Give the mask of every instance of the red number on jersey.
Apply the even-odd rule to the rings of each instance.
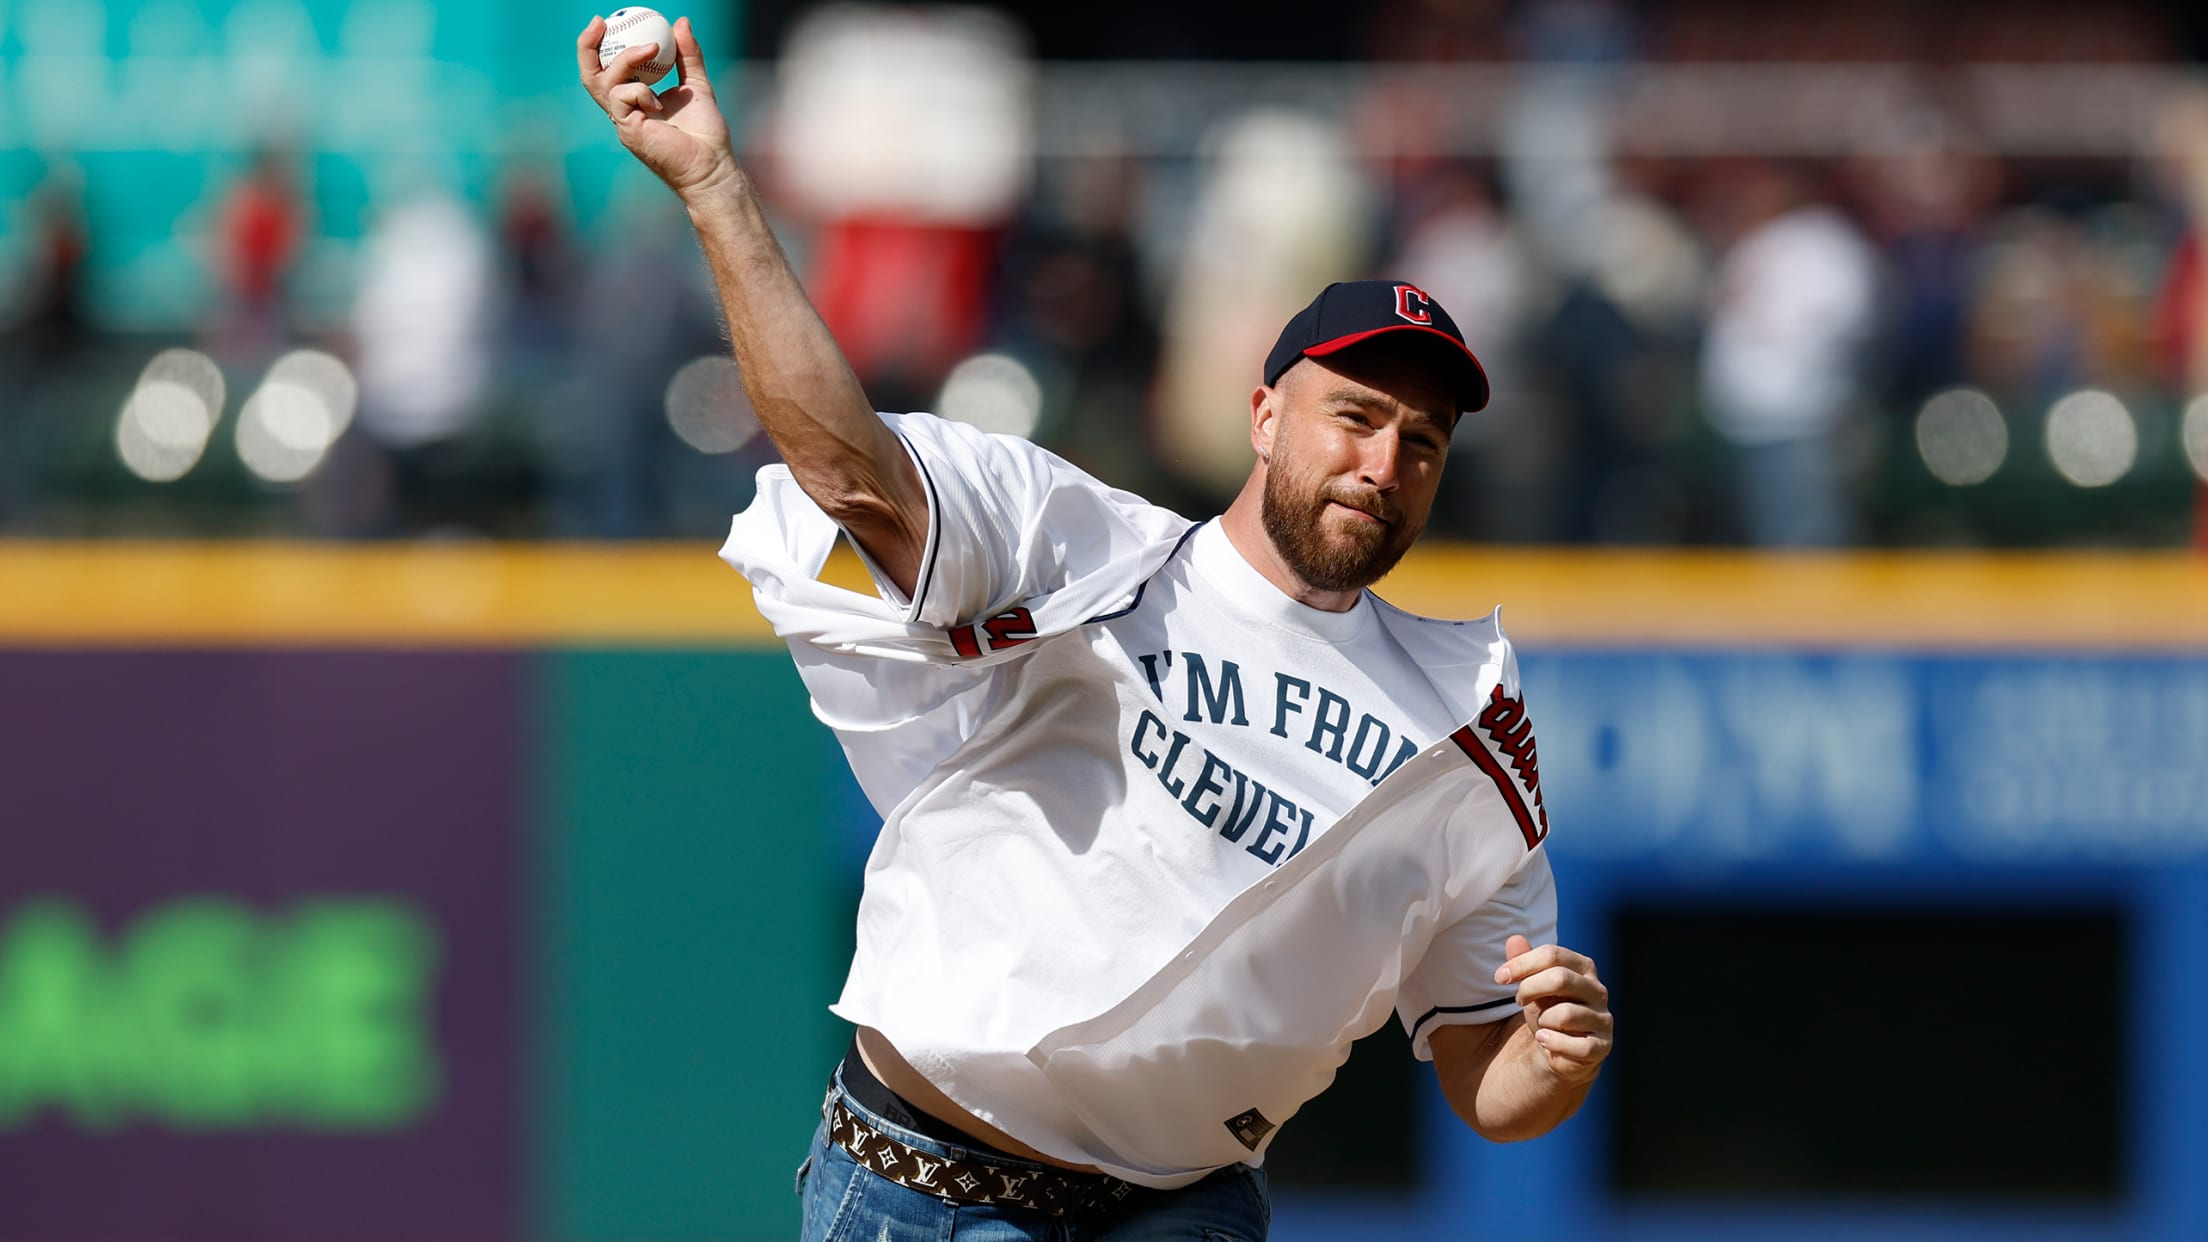
[[[988,650],[997,651],[1032,641],[1036,636],[1032,613],[1027,607],[1018,607],[996,615],[980,623],[950,628],[947,632],[958,654],[965,659],[979,658],[983,653],[982,638],[986,635]]]

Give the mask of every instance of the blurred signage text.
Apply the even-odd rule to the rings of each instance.
[[[82,907],[62,897],[35,897],[0,918],[0,1131],[24,1126],[46,1107],[83,1129],[102,1130],[147,1118],[186,1131],[281,1127],[358,1131],[400,1129],[433,1105],[441,1076],[428,1005],[439,956],[438,936],[427,918],[405,902],[370,898],[320,898],[302,901],[283,914],[264,913],[218,896],[188,896],[151,908],[108,941]]]

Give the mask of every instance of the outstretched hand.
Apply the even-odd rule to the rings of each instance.
[[[657,44],[641,44],[624,49],[601,69],[597,56],[607,28],[603,19],[595,16],[577,39],[578,70],[585,89],[611,119],[623,145],[681,197],[740,175],[728,127],[715,99],[700,49],[686,16],[674,22],[678,85],[660,94],[632,77],[637,66],[658,56]]]
[[[1514,934],[1505,942],[1508,959],[1495,973],[1497,983],[1518,983],[1517,1000],[1523,1008],[1526,1023],[1551,1072],[1568,1083],[1591,1080],[1612,1048],[1613,1019],[1608,1007],[1607,990],[1597,976],[1594,961],[1581,954],[1553,943],[1536,949],[1526,937]]]

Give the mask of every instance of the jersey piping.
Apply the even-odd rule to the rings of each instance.
[[[1127,605],[1117,610],[1089,618],[1084,624],[1096,624],[1115,620],[1132,614],[1141,604],[1149,583],[1147,579],[1136,588]],[[1209,523],[1197,523],[1189,527],[1174,545],[1168,559],[1178,555],[1181,549],[1195,533]]]
[[[1412,1028],[1410,1038],[1415,1041],[1428,1022],[1443,1014],[1462,1014],[1482,1012],[1508,1004],[1516,1003],[1516,997],[1503,997],[1471,1005],[1457,1006],[1435,1006],[1429,1009],[1417,1019]]]
[[[933,582],[941,540],[940,522],[936,520],[938,505],[936,485],[922,457],[906,442],[906,450],[918,469],[926,492],[929,518],[929,541],[916,582],[915,594],[909,614],[916,619],[922,615],[928,591]],[[900,433],[900,441],[905,442]]]

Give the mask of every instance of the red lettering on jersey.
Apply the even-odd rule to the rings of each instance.
[[[1519,826],[1529,850],[1546,838],[1549,828],[1539,784],[1538,757],[1530,720],[1521,698],[1505,697],[1499,683],[1491,692],[1490,701],[1476,722],[1509,761],[1510,771],[1518,775],[1515,783],[1469,724],[1450,736],[1462,751],[1493,780]],[[1531,805],[1519,794],[1518,782],[1522,782]]]
[[[986,635],[989,650],[997,651],[1032,641],[1036,636],[1032,613],[1028,608],[1019,607],[994,616],[980,623],[948,628],[946,632],[959,656],[964,659],[975,659],[983,655],[981,637]]]
[[[1000,650],[1034,640],[1036,633],[1031,611],[1023,606],[994,616],[983,624],[983,629],[989,634],[991,650]]]
[[[947,632],[959,656],[964,659],[976,659],[982,654],[976,635],[976,627],[971,625],[948,628]]]
[[[1407,284],[1398,284],[1394,289],[1396,297],[1396,314],[1407,321],[1419,325],[1432,325],[1432,300],[1426,293],[1415,286]]]

